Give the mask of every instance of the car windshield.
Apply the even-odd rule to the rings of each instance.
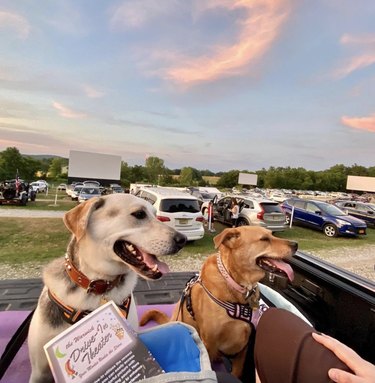
[[[201,195],[203,199],[207,200],[211,200],[215,198],[216,194],[212,193],[210,193],[202,192]]]
[[[333,205],[329,204],[327,204],[317,203],[317,206],[325,213],[329,215],[340,216],[346,216],[345,212],[343,211],[339,208]]]
[[[179,212],[185,212],[196,213],[200,211],[199,204],[197,200],[183,199],[163,199],[160,204],[160,210],[164,212],[172,213]]]
[[[97,188],[82,188],[81,193],[82,194],[99,195],[100,193],[99,189]]]

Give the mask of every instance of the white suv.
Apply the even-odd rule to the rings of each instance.
[[[285,213],[277,202],[265,199],[257,199],[244,195],[234,195],[230,196],[227,196],[217,201],[214,205],[214,219],[221,222],[232,225],[231,214],[229,209],[233,198],[236,198],[240,211],[239,216],[236,222],[236,226],[241,226],[248,225],[265,227],[273,232],[285,231],[288,227],[286,223],[286,217]]]
[[[204,237],[203,217],[200,211],[199,203],[197,198],[185,192],[174,189],[159,187],[143,187],[135,195],[151,203],[156,209],[156,215],[159,220],[167,224],[186,236],[188,241],[192,241],[200,239]]]

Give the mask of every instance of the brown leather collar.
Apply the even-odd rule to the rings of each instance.
[[[123,275],[119,275],[112,281],[104,280],[100,279],[96,280],[92,280],[88,279],[85,275],[76,268],[68,254],[66,254],[65,259],[65,269],[68,275],[73,282],[79,286],[85,289],[87,293],[92,293],[97,295],[101,295],[109,291],[115,287],[119,285],[119,284],[123,279]]]

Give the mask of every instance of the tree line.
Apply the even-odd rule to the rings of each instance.
[[[355,164],[351,166],[340,164],[335,165],[326,170],[318,171],[307,170],[301,167],[296,168],[288,167],[272,167],[251,172],[246,170],[232,170],[225,172],[213,172],[209,170],[199,170],[189,166],[178,169],[167,169],[162,158],[150,156],[146,160],[144,166],[140,165],[129,166],[127,162],[121,162],[121,184],[127,188],[131,183],[146,183],[164,186],[207,186],[211,184],[208,177],[218,177],[215,187],[224,188],[231,188],[237,186],[239,173],[252,173],[258,175],[258,188],[270,188],[300,190],[341,191],[346,191],[347,175],[375,177],[375,166],[367,167]],[[67,181],[67,173],[63,171],[68,167],[68,159],[59,157],[47,158],[38,158],[34,156],[22,155],[16,147],[9,147],[0,153],[0,180],[16,178],[17,171],[20,178],[29,181],[37,179],[47,179],[51,181],[62,182]]]

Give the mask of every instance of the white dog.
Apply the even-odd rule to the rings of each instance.
[[[138,275],[150,279],[159,279],[168,267],[158,260],[156,256],[176,253],[186,244],[186,237],[156,219],[153,207],[148,203],[132,195],[120,194],[113,194],[103,197],[92,199],[76,207],[65,214],[64,223],[73,234],[65,256],[55,260],[46,267],[43,274],[44,287],[31,323],[29,333],[29,349],[32,372],[29,382],[51,382],[53,378],[43,348],[44,344],[75,322],[107,301],[112,300],[128,314],[128,318],[133,325],[137,326],[137,318],[134,304],[130,304],[132,292],[136,284]]]

